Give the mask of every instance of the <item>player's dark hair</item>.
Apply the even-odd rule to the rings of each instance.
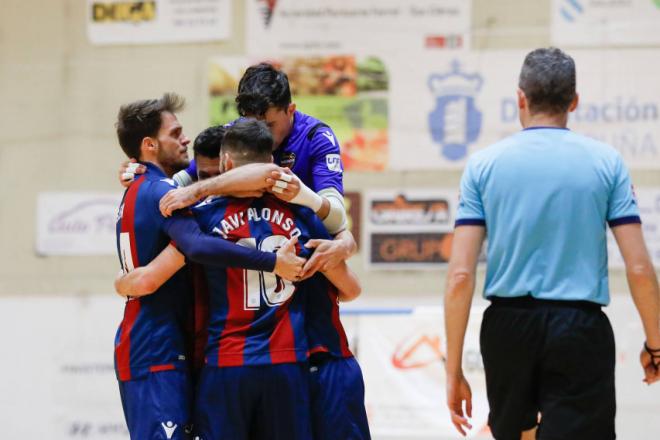
[[[264,122],[252,119],[245,119],[237,122],[226,130],[222,143],[222,153],[228,152],[234,161],[241,165],[246,163],[261,162],[271,162],[272,153],[273,137],[268,127]]]
[[[529,53],[525,58],[519,78],[519,88],[525,93],[531,113],[559,114],[567,112],[570,105],[576,95],[576,72],[574,60],[558,48],[551,47],[537,49]]]
[[[125,154],[130,158],[134,158],[139,159],[142,140],[146,137],[156,137],[163,121],[161,116],[163,112],[176,113],[183,109],[185,102],[184,98],[174,93],[166,93],[159,99],[140,100],[128,104],[122,105],[119,110],[117,117],[116,128],[118,140],[121,147]]]
[[[220,156],[220,152],[222,141],[226,131],[225,126],[220,125],[207,128],[198,134],[194,141],[193,147],[194,157],[201,156],[212,159],[216,159]]]
[[[276,69],[271,64],[265,63],[261,63],[248,68],[240,80],[238,87],[238,93],[236,99],[238,113],[242,116],[247,116],[262,117],[270,107],[286,110],[291,101],[291,95],[289,83],[287,75],[283,72]]]

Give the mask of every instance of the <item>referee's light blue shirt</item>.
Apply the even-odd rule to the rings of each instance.
[[[532,127],[522,131],[474,154],[467,163],[461,182],[461,193],[456,225],[484,225],[488,235],[487,271],[484,296],[512,297],[529,295],[541,299],[568,300],[584,300],[607,305],[609,300],[606,223],[612,227],[629,223],[640,223],[639,211],[628,172],[618,152],[608,145],[561,128]]]

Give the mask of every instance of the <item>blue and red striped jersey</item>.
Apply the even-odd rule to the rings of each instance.
[[[322,273],[318,272],[314,276],[302,282],[300,288],[307,292],[306,315],[306,332],[309,348],[309,354],[326,353],[334,357],[344,358],[354,356],[349,348],[348,340],[339,316],[338,290]]]
[[[140,378],[150,372],[186,368],[186,346],[184,333],[190,298],[190,282],[187,270],[182,269],[166,282],[152,295],[127,300],[124,315],[115,338],[115,366],[118,379],[123,381]],[[119,211],[117,226],[117,245],[122,268],[127,272],[151,262],[172,240],[165,232],[167,222],[172,222],[160,214],[158,206],[161,197],[176,186],[157,166],[146,162],[147,171],[126,190]]]
[[[177,186],[155,164],[145,163],[148,171],[132,184],[125,194],[120,207],[117,225],[117,245],[122,267],[125,272],[149,263],[173,240],[177,246],[190,260],[198,263],[245,267],[253,270],[272,271],[276,260],[275,255],[239,246],[202,233],[197,223],[191,215],[178,214],[168,218],[162,217],[158,206],[162,196]],[[123,320],[116,335],[115,346],[115,364],[118,378],[123,381],[141,377],[148,373],[187,367],[186,360],[194,349],[190,335],[193,330],[191,325],[192,301],[190,277],[187,270],[183,269],[164,283],[153,295],[127,301]]]
[[[308,346],[304,322],[305,304],[310,293],[298,285],[284,280],[271,273],[231,268],[224,269],[206,265],[205,270],[210,294],[208,336],[205,352],[205,364],[219,366],[263,365],[306,361],[308,353]],[[319,218],[308,208],[288,204],[268,194],[260,198],[241,199],[221,197],[207,200],[193,209],[202,230],[217,235],[219,239],[224,239],[261,250],[274,252],[292,236],[298,236],[297,253],[304,257],[309,257],[309,250],[303,246],[311,238],[330,238]]]

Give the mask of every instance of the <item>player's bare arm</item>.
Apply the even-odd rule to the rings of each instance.
[[[343,302],[347,302],[355,300],[361,293],[362,289],[361,285],[356,275],[349,268],[345,261],[341,261],[338,265],[333,268],[321,273],[339,290],[339,300]]]
[[[632,297],[642,321],[646,339],[645,346],[641,349],[640,360],[644,373],[644,380],[648,385],[660,380],[660,292],[656,273],[645,245],[641,224],[625,224],[611,228],[625,263],[627,278]]]
[[[119,274],[115,281],[115,289],[120,296],[127,296],[134,297],[145,296],[153,293],[185,265],[185,257],[174,245],[170,244],[153,260],[145,266],[137,268],[126,274]],[[273,273],[289,281],[298,281],[305,259],[296,256],[295,247],[299,238],[294,237],[289,240],[277,251],[275,267]]]
[[[466,435],[465,428],[472,429],[468,419],[472,417],[472,399],[470,386],[463,374],[462,366],[463,346],[475,285],[477,261],[485,235],[485,228],[481,226],[460,226],[455,229],[452,247],[452,253],[448,267],[444,306],[444,311],[447,340],[447,359],[446,363],[447,385],[447,404],[449,408],[452,422],[456,428],[462,435]]]
[[[154,259],[147,266],[139,267],[126,274],[120,273],[115,281],[115,290],[120,296],[127,297],[138,297],[148,295],[153,293],[163,284],[185,265],[185,258],[183,254],[177,250],[175,246],[170,244]]]
[[[213,195],[230,195],[239,194],[244,197],[251,196],[260,196],[268,186],[266,181],[273,171],[280,170],[278,166],[273,164],[255,163],[235,168],[218,176],[198,182],[192,185],[174,190],[161,199],[160,208],[162,215],[168,217],[176,210],[190,206],[204,198]]]

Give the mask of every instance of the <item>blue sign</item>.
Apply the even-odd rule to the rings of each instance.
[[[436,106],[429,115],[429,124],[432,140],[441,146],[441,155],[450,160],[455,161],[466,158],[468,146],[477,141],[481,130],[482,120],[482,113],[475,105],[475,97],[481,88],[483,81],[479,74],[468,74],[461,72],[459,63],[456,59],[452,64],[452,71],[446,74],[434,74],[429,77],[428,84],[431,91],[436,97]]]

